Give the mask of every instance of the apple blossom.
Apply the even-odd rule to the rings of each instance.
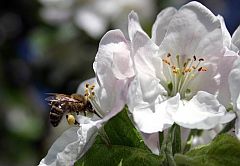
[[[229,78],[229,82],[231,94],[231,96],[233,104],[233,108],[237,115],[237,117],[235,123],[235,133],[239,140],[240,138],[240,118],[239,120],[240,114],[240,86],[239,88],[240,80],[240,57],[238,57],[238,58],[235,62],[232,71],[230,73]]]
[[[99,116],[87,117],[80,115],[77,118],[80,125],[79,127],[72,127],[65,132],[55,142],[50,149],[47,155],[40,163],[40,165],[49,165],[53,166],[58,165],[73,165],[75,161],[81,157],[92,145],[99,130],[105,122],[122,110],[126,102],[126,98],[127,90],[130,78],[134,75],[130,53],[129,44],[120,30],[113,30],[105,34],[100,43],[93,67],[96,75],[96,78],[91,79],[84,82],[80,85],[77,93],[79,93],[86,96],[91,103],[98,115]]]
[[[226,108],[230,102],[230,92],[228,88],[228,75],[231,70],[233,62],[237,56],[235,52],[229,51],[224,42],[225,38],[224,34],[223,25],[220,18],[216,16],[208,9],[198,2],[190,2],[177,10],[173,8],[168,8],[160,12],[152,28],[152,36],[151,40],[142,29],[139,23],[137,14],[134,12],[129,13],[129,33],[132,44],[132,49],[135,72],[136,76],[130,85],[128,99],[128,104],[130,111],[133,115],[133,119],[138,128],[143,132],[148,133],[154,133],[168,128],[175,123],[183,127],[193,129],[210,129],[215,127],[219,124],[230,122],[235,117],[235,113],[227,112]]]

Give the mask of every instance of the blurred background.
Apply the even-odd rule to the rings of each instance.
[[[144,29],[150,34],[152,25],[158,13],[164,8],[168,6],[173,6],[177,8],[189,1],[185,0],[76,0],[0,0],[0,114],[0,166],[10,165],[23,166],[37,165],[46,154],[51,145],[58,136],[69,127],[66,123],[62,122],[58,127],[54,128],[50,126],[48,116],[50,109],[45,100],[47,93],[51,92],[71,94],[75,92],[79,84],[83,81],[94,76],[92,65],[98,46],[99,41],[105,32],[111,29],[121,29],[125,34],[127,31],[127,15],[133,8],[139,15],[141,23]],[[239,8],[240,4],[240,0],[214,0],[208,1],[206,0],[201,2],[216,14],[221,14],[225,19],[228,29],[232,34],[240,23],[240,12]]]

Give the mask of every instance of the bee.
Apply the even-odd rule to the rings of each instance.
[[[49,114],[50,123],[55,127],[57,127],[65,113],[68,124],[73,125],[73,124],[78,125],[79,125],[74,116],[74,114],[76,114],[83,113],[85,117],[86,116],[88,112],[97,114],[96,113],[90,102],[86,97],[79,94],[70,94],[72,95],[50,93],[51,96],[48,97],[44,100],[48,101],[50,106],[51,106],[51,110]]]

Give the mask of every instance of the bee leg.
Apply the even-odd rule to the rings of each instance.
[[[84,116],[87,116],[86,111],[87,110],[82,111],[84,112]]]
[[[97,115],[98,117],[102,119],[102,117],[94,110],[93,109],[93,113]]]
[[[80,125],[79,122],[78,123],[75,119],[74,125]]]

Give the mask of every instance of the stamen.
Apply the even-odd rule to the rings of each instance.
[[[166,79],[163,81],[165,85],[164,85],[168,90],[169,95],[173,96],[174,95],[179,92],[181,96],[182,97],[186,97],[185,95],[192,92],[191,91],[191,90],[187,92],[187,88],[190,82],[194,79],[195,79],[199,72],[206,71],[207,71],[207,68],[199,65],[205,60],[203,58],[199,58],[195,55],[190,58],[187,59],[183,62],[180,55],[176,55],[176,60],[171,59],[172,56],[169,52],[163,60],[162,58],[163,63],[166,64],[167,69],[169,77],[164,77],[169,79],[170,80]]]

